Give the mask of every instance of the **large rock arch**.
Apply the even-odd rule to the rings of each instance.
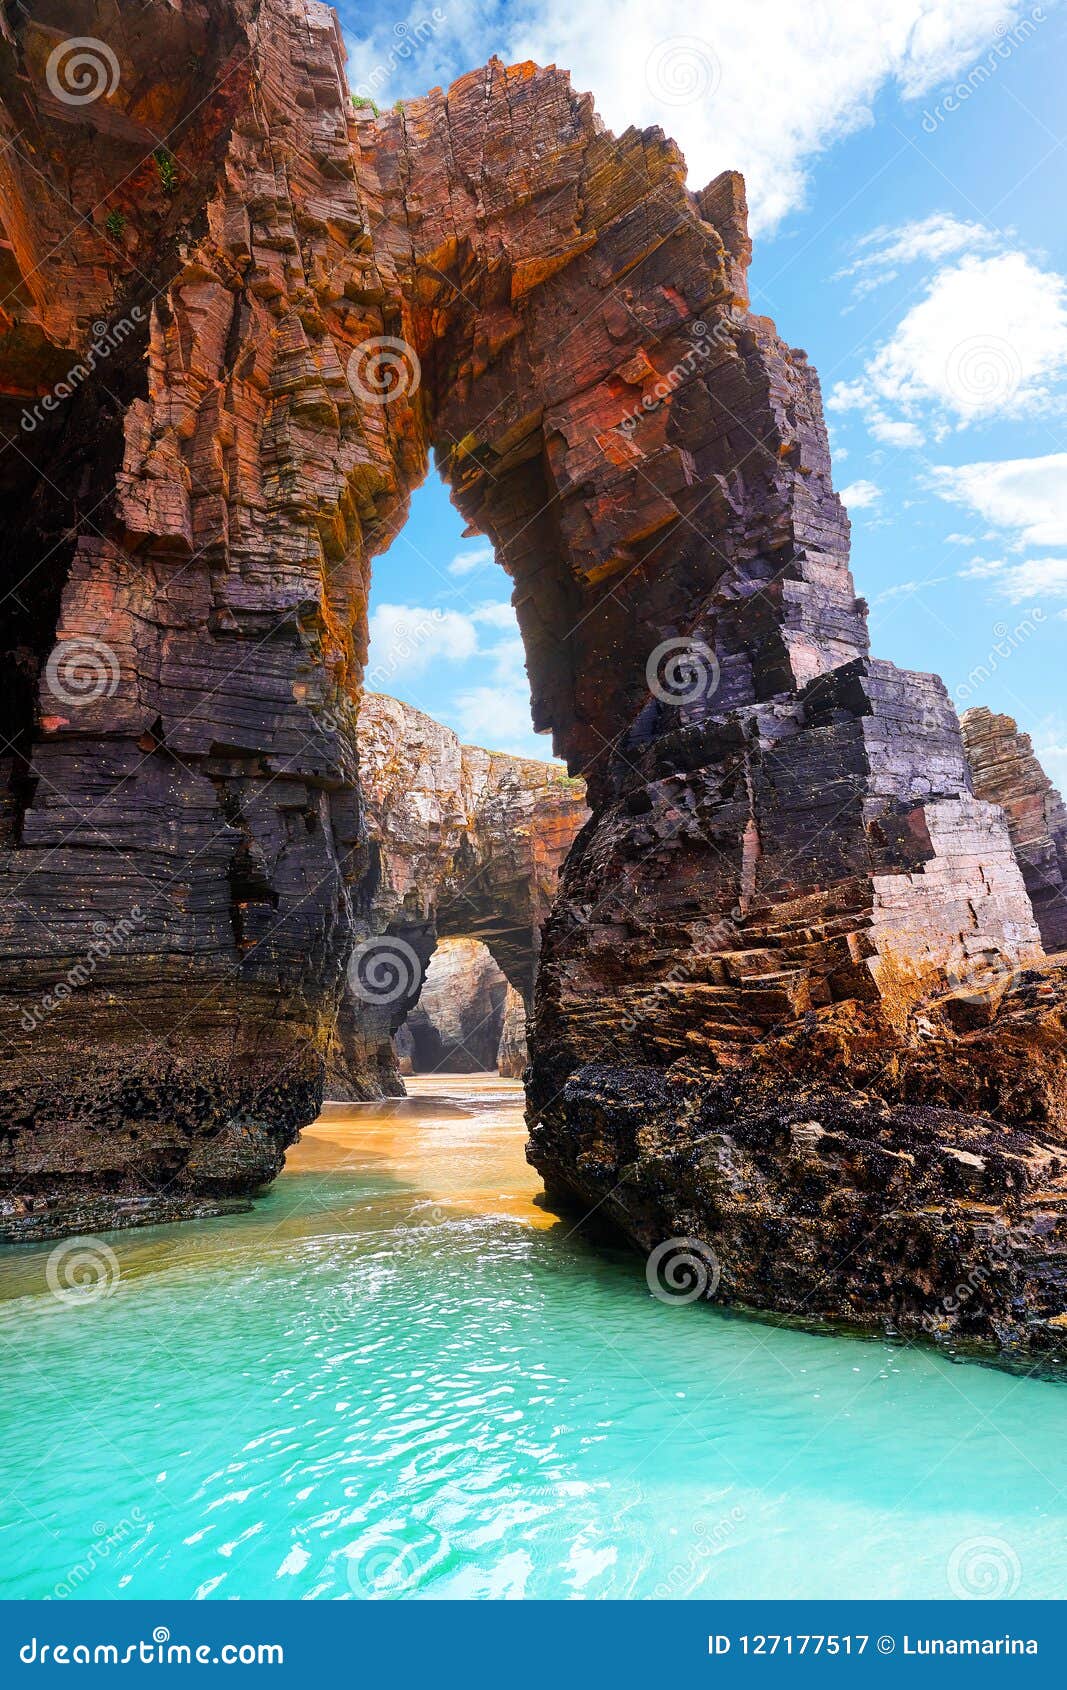
[[[747,240],[741,179],[728,173],[693,195],[676,148],[657,131],[610,136],[561,70],[493,64],[380,120],[350,108],[333,14],[313,0],[151,0],[131,18],[107,12],[119,85],[101,102],[71,106],[49,94],[60,37],[104,32],[94,0],[60,0],[45,31],[22,14],[3,30],[6,423],[25,449],[6,458],[15,584],[35,583],[12,626],[3,926],[2,1183],[15,1226],[53,1227],[184,1212],[269,1176],[317,1099],[368,858],[354,754],[369,559],[390,541],[433,449],[458,505],[513,578],[538,723],[588,785],[593,817],[569,861],[546,933],[533,1039],[532,1156],[556,1190],[593,1205],[641,1244],[699,1232],[719,1255],[721,1294],[788,1311],[941,1325],[983,1342],[1052,1344],[1057,1330],[1065,1073],[1061,984],[1025,973],[1043,952],[1001,810],[974,797],[956,719],[941,683],[869,658],[813,370],[746,302]],[[386,336],[402,359],[390,391],[376,390],[367,346]],[[976,956],[1022,983],[996,1001],[967,974]],[[978,1283],[964,1315],[944,1316],[938,1286]],[[78,687],[75,657],[89,641],[103,684]],[[80,372],[54,401],[57,367],[78,356]],[[143,121],[173,138],[162,160]]]

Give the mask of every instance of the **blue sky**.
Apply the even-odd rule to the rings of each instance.
[[[576,6],[569,0],[514,6],[475,0],[461,8],[342,3],[339,7],[350,52],[350,79],[383,106],[448,82],[493,54],[565,65],[614,129],[657,122],[684,147],[694,188],[728,166],[745,171],[755,240],[751,303],[819,368],[834,452],[835,484],[850,508],[856,588],[870,600],[873,649],[903,666],[941,672],[960,708],[979,703],[1016,715],[1060,784],[1067,787],[1067,711],[1060,674],[1067,637],[1067,136],[1062,93],[1067,62],[1066,0],[1011,6],[999,0],[885,0],[875,9],[850,0],[634,1]],[[530,731],[527,686],[506,580],[481,541],[469,541],[436,480],[416,497],[407,529],[375,569],[371,663],[377,685],[425,709],[478,743],[547,757],[549,742]]]

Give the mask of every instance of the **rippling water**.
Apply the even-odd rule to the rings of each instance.
[[[252,1214],[110,1236],[109,1295],[65,1303],[47,1289],[48,1248],[8,1250],[0,1256],[3,1446],[0,1596],[528,1597],[1064,1595],[1066,1585],[1067,1387],[1022,1379],[898,1347],[783,1331],[701,1305],[665,1307],[649,1295],[640,1258],[594,1249],[534,1201],[539,1185],[524,1161],[519,1087],[459,1076],[414,1083],[419,1095],[394,1107],[339,1108],[306,1135],[283,1177]]]

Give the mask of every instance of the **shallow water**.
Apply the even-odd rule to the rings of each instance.
[[[1012,1377],[901,1347],[779,1330],[701,1304],[667,1307],[650,1296],[639,1257],[592,1247],[536,1202],[539,1181],[524,1162],[520,1087],[493,1078],[446,1076],[412,1083],[416,1096],[395,1106],[334,1107],[302,1140],[284,1176],[251,1214],[109,1236],[90,1263],[90,1291],[65,1300],[48,1289],[49,1246],[0,1253],[3,1453],[0,1596],[247,1597],[1062,1596],[1067,1590],[1067,1386]],[[51,1275],[65,1290],[64,1262]]]

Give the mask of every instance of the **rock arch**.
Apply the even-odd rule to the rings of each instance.
[[[270,1176],[314,1109],[369,860],[354,754],[369,561],[394,535],[432,451],[472,529],[488,536],[514,582],[538,723],[588,785],[593,815],[567,865],[546,935],[536,999],[530,1154],[556,1191],[595,1206],[640,1245],[699,1232],[718,1255],[720,1293],[760,1306],[926,1330],[927,1320],[981,1343],[1054,1347],[1059,1313],[1065,1074],[1062,975],[1028,973],[1044,954],[1001,809],[974,796],[956,718],[939,681],[869,658],[813,370],[747,303],[744,187],[732,173],[691,194],[677,149],[656,130],[610,136],[561,70],[494,63],[380,120],[348,104],[337,23],[317,0],[150,0],[132,17],[108,12],[120,84],[105,103],[71,106],[48,96],[49,43],[103,28],[94,0],[62,0],[47,32],[21,14],[3,26],[4,393],[9,430],[40,410],[28,451],[6,461],[14,520],[9,585],[36,580],[31,611],[13,620],[1,955],[7,1052],[0,1092],[4,1199],[12,1228],[50,1229],[188,1212]],[[992,994],[969,976],[974,957],[1005,964],[1012,988]],[[982,1292],[948,1319],[937,1287],[974,1282]],[[162,164],[141,120],[144,97],[173,140]],[[385,391],[366,358],[384,340],[400,360]],[[77,356],[84,371],[55,408],[56,366]],[[100,673],[75,685],[86,652]]]
[[[391,697],[368,692],[360,703],[359,748],[369,864],[360,887],[354,919],[358,945],[328,1061],[330,1096],[370,1097],[398,1089],[391,1038],[417,1005],[424,975],[440,938],[480,939],[531,1013],[541,929],[549,911],[565,856],[588,815],[583,785],[557,766],[462,744],[455,733],[426,714]],[[384,968],[386,975],[380,991],[375,976]]]

